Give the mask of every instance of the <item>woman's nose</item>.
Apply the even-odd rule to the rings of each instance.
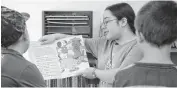
[[[105,27],[104,23],[101,23],[100,28],[100,36],[104,36],[105,34],[106,27]]]
[[[106,26],[103,22],[101,25],[101,29],[105,30],[106,28]]]

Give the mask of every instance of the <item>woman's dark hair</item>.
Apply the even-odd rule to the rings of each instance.
[[[110,10],[115,17],[119,20],[120,20],[125,17],[126,18],[132,32],[135,34],[135,29],[134,25],[135,15],[134,11],[130,5],[126,3],[117,3],[119,4],[115,4],[110,6],[106,8],[106,10]]]

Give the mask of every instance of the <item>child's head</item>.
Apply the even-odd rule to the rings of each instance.
[[[177,38],[177,3],[176,3],[173,1],[150,1],[150,2],[143,6],[138,13],[137,17],[135,21],[135,26],[138,34],[140,38],[140,40],[144,40],[148,43],[152,45],[157,47],[161,47],[165,45],[171,45]]]
[[[12,10],[3,6],[1,6],[1,47],[5,48],[9,48],[11,46],[18,46],[20,43],[20,47],[21,47],[23,51],[21,52],[25,52],[28,49],[29,45],[29,38],[28,33],[26,29],[26,23],[25,23],[28,18],[29,18],[29,14],[25,13],[20,13],[14,10]]]

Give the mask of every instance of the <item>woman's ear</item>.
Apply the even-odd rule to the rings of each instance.
[[[121,27],[125,27],[127,24],[127,18],[123,17],[119,22],[119,23]]]

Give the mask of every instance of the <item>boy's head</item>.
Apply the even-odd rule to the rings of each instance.
[[[1,6],[1,47],[6,48],[10,47],[11,46],[15,46],[19,44],[21,44],[21,48],[23,48],[24,52],[28,49],[29,43],[29,38],[28,33],[26,29],[26,23],[25,23],[28,18],[29,18],[29,14],[25,13],[20,13],[14,10],[12,10],[3,6]]]
[[[135,25],[137,32],[138,36],[139,34],[140,40],[141,40],[145,41],[149,43],[154,46],[159,47],[166,45],[171,45],[177,38],[177,3],[173,1],[150,1],[150,2],[143,6],[138,13],[137,17],[135,21]]]

